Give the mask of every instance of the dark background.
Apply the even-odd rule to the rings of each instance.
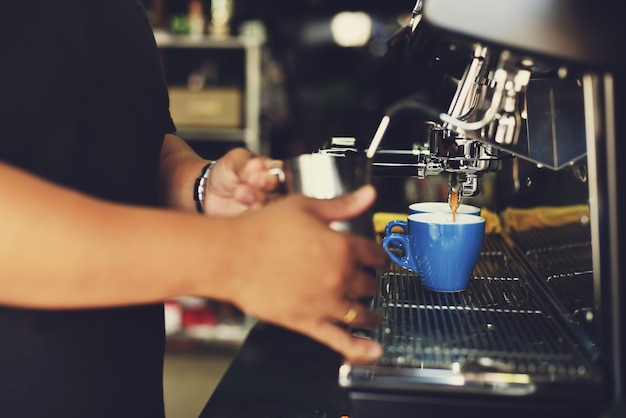
[[[269,144],[270,156],[281,159],[318,150],[334,136],[354,136],[361,147],[366,148],[388,107],[409,96],[417,94],[448,105],[454,86],[444,86],[451,80],[446,71],[460,77],[467,61],[465,55],[443,53],[439,45],[431,44],[415,59],[414,50],[408,51],[405,44],[387,45],[394,33],[408,23],[415,0],[387,0],[383,1],[361,0],[234,0],[234,13],[230,26],[232,34],[238,34],[243,22],[262,21],[266,35],[263,76],[264,82],[261,125],[263,141]],[[507,206],[524,207],[528,206],[577,203],[586,200],[586,185],[576,181],[568,169],[557,172],[538,168],[533,164],[520,160],[519,167],[522,183],[521,189],[515,191],[510,185],[511,167],[506,163],[497,176],[485,176],[484,191],[478,200],[465,202],[500,210]],[[447,196],[447,175],[430,176],[420,181],[404,176],[374,178],[380,195],[375,209],[379,211],[405,212],[407,204],[422,200],[444,200]],[[365,11],[373,19],[373,31],[369,43],[362,47],[345,48],[335,45],[330,38],[308,36],[328,26],[333,16],[340,11]],[[401,114],[394,117],[380,147],[392,149],[410,149],[412,144],[425,142],[425,119],[415,114]],[[146,7],[153,12],[155,5],[162,9],[161,24],[166,28],[171,17],[187,14],[189,0],[143,0]],[[236,71],[241,71],[241,63],[233,59],[233,73],[226,72],[227,77],[237,77]],[[550,184],[560,184],[563,193],[554,193]],[[205,13],[209,19],[210,1],[203,0]],[[501,201],[497,208],[493,203],[495,198]],[[443,60],[433,60],[434,55]],[[220,81],[228,84],[230,79]]]
[[[231,33],[237,34],[242,21],[261,20],[266,30],[266,54],[264,66],[273,70],[263,75],[274,78],[265,81],[262,124],[264,140],[269,141],[272,157],[283,158],[317,150],[333,136],[351,136],[362,142],[368,142],[374,134],[387,106],[412,93],[414,69],[408,66],[402,47],[387,48],[387,42],[393,33],[406,23],[414,4],[413,0],[390,0],[380,1],[336,0],[268,1],[234,0],[234,15],[231,22]],[[370,14],[374,22],[374,29],[370,43],[364,47],[346,48],[337,46],[330,40],[318,39],[312,40],[305,34],[328,25],[335,14],[342,11],[364,11]],[[161,0],[165,16],[162,23],[165,27],[173,16],[187,14],[189,0]],[[202,2],[208,19],[210,10],[210,0]],[[153,0],[145,2],[148,9],[153,4]]]
[[[230,24],[231,34],[238,34],[242,23],[253,20],[262,22],[266,33],[263,77],[264,81],[261,125],[263,142],[269,143],[270,156],[281,159],[316,151],[335,136],[355,137],[361,147],[366,147],[373,136],[387,107],[399,100],[413,94],[417,88],[416,68],[407,58],[404,46],[388,47],[388,39],[408,22],[415,0],[387,0],[383,1],[361,0],[234,0],[234,15]],[[373,23],[372,36],[369,43],[362,47],[338,47],[329,37],[310,37],[311,32],[318,34],[328,27],[333,16],[340,11],[364,11],[371,16]],[[403,212],[414,197],[405,197],[406,178],[385,177],[376,180],[380,196],[376,209]],[[384,144],[390,148],[410,148],[415,136],[423,137],[426,131],[422,120],[409,117],[397,117],[386,133]],[[188,0],[144,0],[145,7],[153,12],[155,6],[162,8],[161,26],[167,28],[172,17],[185,15],[188,11]],[[219,154],[227,149],[217,149],[218,144],[211,142],[211,150],[197,150],[202,153]],[[210,0],[203,2],[206,18],[210,19]],[[242,65],[234,60],[232,77]],[[227,79],[221,81],[227,84],[231,81]]]

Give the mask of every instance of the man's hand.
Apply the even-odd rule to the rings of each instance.
[[[233,231],[239,238],[237,247],[232,249],[239,257],[225,268],[231,273],[230,292],[236,305],[257,318],[280,325],[307,335],[343,354],[349,362],[368,362],[379,358],[382,353],[379,343],[354,336],[345,328],[345,322],[361,327],[372,327],[378,323],[378,315],[355,302],[356,299],[373,296],[377,290],[377,282],[372,271],[386,267],[389,263],[385,251],[371,239],[334,231],[328,226],[330,222],[354,217],[366,210],[376,198],[373,186],[366,186],[353,193],[335,199],[321,200],[292,195],[270,204],[260,210],[241,217],[234,223]]]
[[[206,188],[205,213],[209,215],[228,216],[235,216],[247,211],[256,209],[276,197],[279,184],[277,176],[270,174],[269,169],[283,166],[282,162],[255,155],[243,148],[238,148],[229,152],[219,159],[211,171]]]

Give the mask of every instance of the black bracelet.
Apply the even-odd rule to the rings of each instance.
[[[195,182],[194,193],[194,199],[198,213],[204,214],[204,206],[206,185],[210,172],[213,167],[217,162],[217,160],[214,160],[205,165],[202,170]]]

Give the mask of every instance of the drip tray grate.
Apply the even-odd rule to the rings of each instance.
[[[524,373],[542,375],[572,377],[584,375],[587,371],[589,360],[550,313],[525,279],[530,275],[512,256],[503,238],[498,235],[487,235],[482,253],[469,286],[465,291],[452,293],[431,292],[422,287],[419,276],[396,265],[380,277],[380,291],[375,302],[383,317],[382,323],[373,336],[383,344],[384,354],[380,364],[384,366],[418,367],[422,369],[477,369],[509,373]]]

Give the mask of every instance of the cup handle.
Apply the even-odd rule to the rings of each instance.
[[[393,220],[389,222],[388,222],[386,226],[385,227],[385,235],[389,235],[392,233],[392,229],[397,226],[397,227],[401,227],[406,234],[407,228],[407,221],[399,220]]]
[[[402,233],[391,233],[383,238],[382,244],[383,248],[387,253],[393,262],[408,269],[415,270],[415,266],[413,266],[410,252],[410,248],[407,235]],[[398,256],[393,250],[393,248],[401,249],[404,253],[403,257]]]

